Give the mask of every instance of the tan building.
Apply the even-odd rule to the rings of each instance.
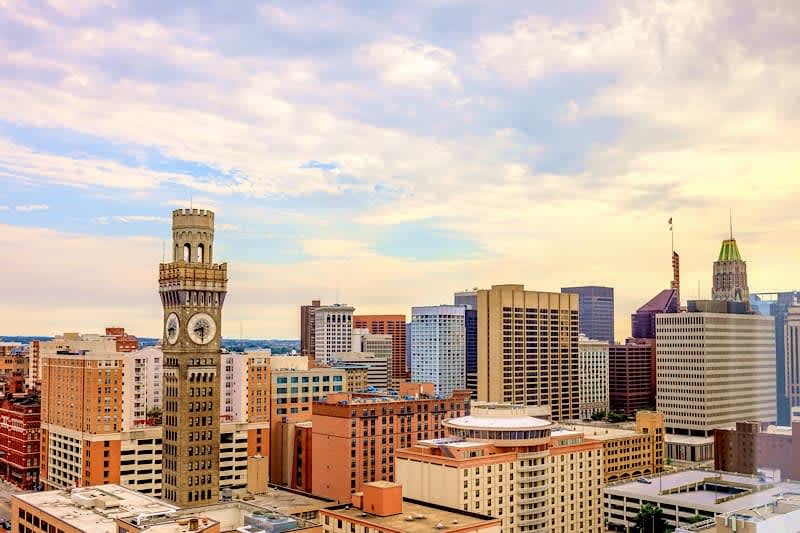
[[[582,432],[559,429],[549,421],[529,415],[534,409],[513,405],[474,403],[470,415],[444,421],[450,438],[417,442],[415,446],[399,450],[396,455],[397,482],[404,486],[408,498],[495,516],[502,520],[503,532],[539,531],[596,533],[602,531],[603,446],[600,442],[584,438]]]
[[[591,339],[581,334],[579,338],[579,364],[580,386],[580,418],[585,420],[590,418],[595,413],[608,411],[610,406],[609,401],[609,342]]]
[[[603,443],[603,479],[605,483],[651,475],[662,471],[664,466],[665,452],[665,434],[663,413],[648,411],[638,411],[636,417],[635,427],[625,428],[630,424],[573,424],[566,427],[583,433],[586,438]]]
[[[400,484],[384,481],[378,481],[364,484],[362,491],[352,495],[352,503],[320,511],[324,533],[369,533],[373,532],[392,533],[417,533],[440,530],[452,533],[501,533],[500,519],[489,516],[403,499],[403,488]]]
[[[521,285],[497,285],[488,290],[479,290],[477,296],[478,382],[478,399],[483,401],[550,406],[553,420],[574,420],[580,417],[578,295],[571,294],[528,291]]]
[[[379,389],[384,390],[390,388],[392,384],[391,375],[391,361],[389,357],[383,356],[368,352],[351,352],[347,353],[339,353],[331,355],[330,366],[336,368],[346,369],[350,367],[360,368],[366,368],[367,372],[367,385]]]
[[[366,389],[368,386],[368,373],[369,367],[365,365],[348,365],[344,367],[346,374],[346,391],[360,391]]]

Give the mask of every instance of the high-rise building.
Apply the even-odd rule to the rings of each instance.
[[[784,392],[788,400],[790,415],[794,415],[800,407],[800,306],[791,306],[788,310],[785,316],[784,332],[783,339],[778,339],[778,344],[783,340],[785,358],[784,371]]]
[[[464,306],[470,309],[477,309],[477,287],[472,289],[454,293],[454,305],[460,306]]]
[[[454,305],[465,306],[465,342],[466,386],[472,393],[472,398],[477,400],[478,365],[477,356],[477,288],[454,293]]]
[[[736,242],[731,231],[730,239],[723,240],[717,261],[713,264],[712,299],[724,301],[741,302],[749,310],[749,292],[747,274],[747,265],[742,259]]]
[[[397,481],[403,485],[407,496],[414,499],[502,518],[502,532],[513,533],[529,531],[604,532],[602,500],[603,472],[603,444],[595,440],[585,439],[580,430],[565,430],[546,420],[530,416],[526,407],[517,405],[473,403],[469,416],[448,419],[444,423],[449,438],[434,440],[421,440],[411,447],[397,451]]]
[[[576,287],[561,288],[561,293],[575,294],[579,295],[579,309],[580,331],[590,338],[610,342],[614,342],[614,291],[613,287],[593,286],[580,286]]]
[[[350,501],[351,493],[361,491],[364,483],[381,480],[395,481],[395,450],[411,446],[420,440],[444,437],[443,420],[463,415],[467,409],[468,395],[466,391],[458,391],[451,397],[445,399],[419,394],[424,388],[432,389],[429,384],[401,384],[400,394],[396,396],[384,396],[372,394],[331,394],[313,406],[312,431],[312,481],[313,493],[344,502]]]
[[[785,291],[772,293],[750,293],[750,300],[751,309],[760,314],[774,317],[775,321],[776,355],[776,366],[777,372],[776,381],[777,420],[779,425],[787,426],[791,420],[791,408],[788,396],[789,384],[786,379],[786,375],[791,363],[787,359],[786,328],[787,314],[790,307],[797,305],[800,301],[800,291]]]
[[[657,410],[664,413],[668,433],[711,438],[714,429],[729,426],[741,420],[775,421],[776,416],[774,322],[772,317],[727,312],[727,302],[700,301],[689,303],[690,312],[658,315],[656,319],[657,337]]]
[[[609,347],[609,397],[611,410],[633,416],[637,411],[650,409],[654,408],[656,400],[656,340],[628,338],[624,344],[612,343]]]
[[[343,369],[358,368],[366,368],[367,378],[366,386],[384,390],[389,389],[392,385],[390,374],[390,358],[383,356],[379,356],[370,352],[348,352],[350,353],[333,354],[331,357],[331,367]]]
[[[410,377],[410,367],[407,361],[406,345],[407,341],[405,315],[354,315],[353,320],[353,328],[367,329],[373,335],[391,335],[392,343],[391,370],[393,382],[395,386]]]
[[[609,408],[609,343],[604,341],[598,341],[579,335],[580,407],[580,419],[587,419],[597,412],[607,412]]]
[[[667,289],[660,292],[631,315],[631,325],[633,338],[642,339],[655,339],[656,332],[655,321],[656,315],[664,313],[677,313],[680,309],[679,294],[677,289]]]
[[[309,357],[314,357],[315,347],[315,326],[314,311],[321,305],[320,300],[312,300],[311,305],[301,305],[301,332],[300,347],[301,355]]]
[[[227,291],[227,264],[213,264],[214,212],[195,209],[173,210],[173,261],[159,265],[159,291],[164,311],[163,361],[163,498],[181,507],[205,505],[219,501],[220,451],[220,358],[222,309]]]
[[[579,334],[578,294],[526,291],[523,285],[495,285],[490,290],[478,290],[478,399],[484,401],[530,405],[549,406],[554,420],[571,420],[580,417],[578,338]]]
[[[444,397],[449,396],[455,391],[465,389],[466,364],[465,355],[465,308],[461,306],[440,305],[438,306],[412,307],[412,352],[411,357],[412,381],[422,383],[434,383],[436,394]]]
[[[314,359],[319,364],[325,365],[329,364],[331,355],[335,353],[352,352],[353,320],[354,307],[338,304],[314,307],[315,342]]]

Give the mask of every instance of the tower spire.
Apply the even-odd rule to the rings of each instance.
[[[732,218],[732,208],[729,208],[729,222],[730,236],[730,240],[733,240]]]

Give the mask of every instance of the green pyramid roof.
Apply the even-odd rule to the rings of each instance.
[[[719,255],[718,261],[742,261],[735,239],[728,239],[723,241]]]

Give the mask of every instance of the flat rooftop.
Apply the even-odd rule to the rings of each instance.
[[[590,438],[596,440],[611,440],[634,437],[641,435],[634,430],[622,428],[615,426],[589,425],[575,424],[563,424],[561,428],[582,432],[586,438]]]
[[[14,498],[33,506],[81,531],[96,533],[117,533],[116,519],[144,513],[174,513],[178,508],[156,499],[118,485],[110,484],[101,486],[73,489],[70,494],[63,490],[55,491],[36,492],[25,494],[14,494]]]
[[[698,508],[716,513],[725,513],[754,508],[765,505],[784,495],[800,493],[800,483],[781,482],[773,485],[769,480],[763,481],[749,476],[702,470],[687,470],[652,476],[647,478],[651,483],[643,483],[635,480],[606,486],[605,493],[641,500],[654,501],[687,507]],[[756,492],[742,494],[722,503],[716,503],[716,500],[728,495],[721,492],[703,490],[673,494],[661,494],[660,492],[691,484],[703,482],[705,480],[719,481],[721,485],[738,487],[745,490],[754,489]]]
[[[428,505],[410,500],[404,499],[401,514],[383,517],[367,513],[366,518],[361,515],[365,513],[360,509],[351,506],[349,509],[331,509],[330,511],[343,516],[361,521],[369,521],[369,527],[376,526],[380,528],[392,529],[409,533],[440,531],[449,531],[499,520],[491,517],[472,513],[463,513],[456,510],[449,510],[443,507]],[[435,528],[440,522],[444,526],[441,528]],[[407,519],[414,516],[413,520]],[[420,516],[425,518],[416,518]]]
[[[281,514],[293,514],[308,511],[322,509],[338,505],[334,500],[315,496],[297,491],[292,491],[274,487],[270,487],[267,493],[259,495],[254,495],[253,499],[244,500],[249,504],[269,509],[274,510]]]
[[[694,445],[713,444],[714,440],[713,436],[708,437],[694,436],[670,434],[665,434],[664,437],[666,443]]]

